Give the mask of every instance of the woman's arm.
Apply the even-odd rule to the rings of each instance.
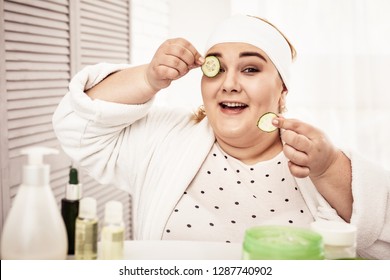
[[[184,39],[179,38],[165,41],[156,52],[150,64],[143,65],[122,70],[112,74],[86,92],[92,99],[98,99],[111,102],[127,104],[142,104],[148,101],[160,90],[169,86],[172,81],[180,78],[186,74],[192,69],[198,67],[203,63],[203,59],[193,45]]]

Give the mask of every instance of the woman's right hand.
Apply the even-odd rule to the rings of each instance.
[[[147,68],[146,67],[145,80],[153,90],[158,91],[169,86],[172,81],[180,78],[187,74],[190,70],[198,67],[202,65],[204,61],[204,59],[191,43],[182,38],[178,38],[174,39],[170,39],[166,41],[159,47]]]

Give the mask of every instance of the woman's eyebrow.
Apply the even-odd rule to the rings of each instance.
[[[266,62],[268,62],[266,58],[264,56],[257,52],[241,52],[239,55],[240,59],[242,57],[254,56],[258,57]]]
[[[220,58],[222,57],[222,54],[218,52],[213,52],[215,53],[209,53],[205,56],[214,56]]]

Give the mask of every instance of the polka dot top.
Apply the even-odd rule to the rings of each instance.
[[[215,143],[195,178],[184,193],[167,221],[162,238],[166,240],[190,240],[228,242],[242,242],[246,229],[253,226],[269,224],[280,225],[288,225],[306,227],[313,219],[298,188],[295,180],[289,171],[286,157],[282,152],[272,159],[252,165],[247,165],[223,152],[217,143]]]

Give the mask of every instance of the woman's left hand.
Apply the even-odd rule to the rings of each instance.
[[[279,116],[272,121],[274,125],[281,129],[281,138],[284,143],[283,151],[285,155],[289,160],[289,167],[292,175],[299,178],[303,178],[309,176],[312,178],[317,178],[322,177],[331,166],[335,163],[341,152],[331,143],[322,131],[308,124],[295,119],[287,119]]]
[[[352,190],[352,174],[351,163],[348,157],[340,150],[333,145],[322,131],[306,123],[293,119],[286,119],[279,116],[273,120],[273,124],[281,129],[281,138],[284,143],[283,150],[284,154],[289,160],[289,167],[292,175],[299,178],[303,178],[309,176],[315,186],[320,193],[345,221],[349,222],[352,214],[352,205],[353,201]]]

